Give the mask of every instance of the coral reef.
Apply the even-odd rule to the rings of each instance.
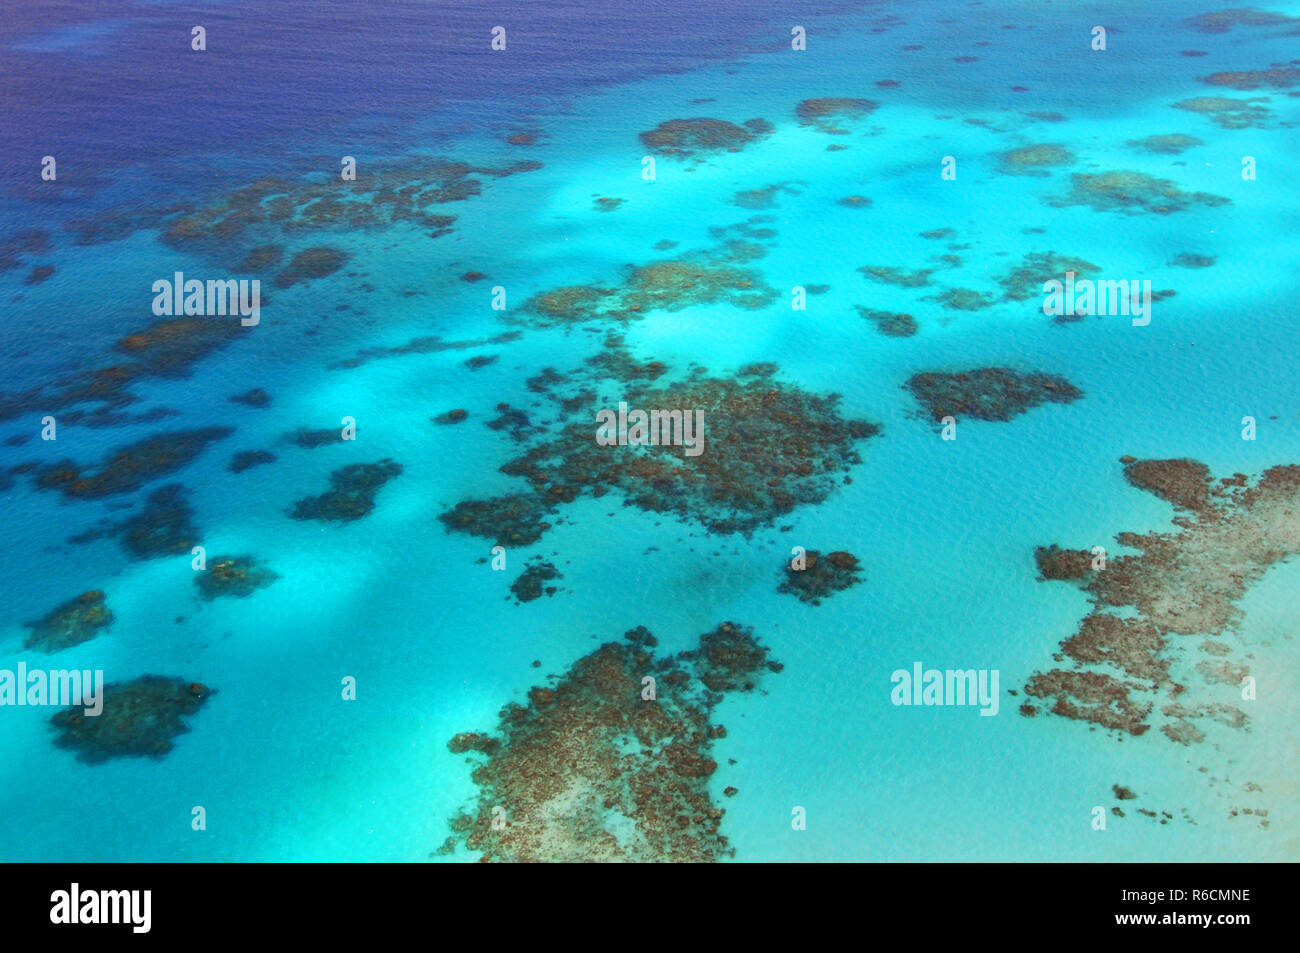
[[[752,310],[764,309],[778,297],[776,290],[766,285],[759,272],[732,264],[738,259],[747,260],[765,253],[763,247],[752,242],[737,243],[733,241],[711,251],[699,252],[675,259],[658,261],[642,266],[628,266],[624,281],[613,287],[586,285],[565,286],[536,294],[525,303],[521,315],[512,319],[537,327],[561,326],[598,320],[624,323],[641,319],[655,311],[678,311],[688,307],[724,303]]]
[[[652,512],[668,512],[698,522],[713,531],[748,533],[803,504],[820,502],[828,496],[844,471],[859,460],[853,444],[878,432],[873,424],[839,417],[836,396],[818,397],[768,378],[731,379],[696,376],[660,387],[629,382],[626,399],[635,407],[681,408],[702,413],[707,445],[699,455],[689,455],[683,445],[604,447],[596,443],[592,410],[563,428],[558,436],[540,443],[502,467],[503,472],[526,478],[547,506],[571,500],[586,489],[598,496],[610,490],[620,491],[627,503]]]
[[[0,272],[13,270],[25,263],[28,257],[49,253],[52,249],[49,232],[39,229],[25,229],[11,234],[0,242]]]
[[[115,345],[115,351],[128,357],[125,362],[99,368],[79,371],[55,380],[52,384],[21,392],[0,395],[0,420],[11,419],[30,412],[59,413],[60,424],[109,425],[127,421],[124,415],[113,413],[139,400],[130,387],[151,378],[175,380],[188,377],[194,363],[234,341],[242,333],[237,321],[194,317],[165,319],[125,337]],[[158,410],[134,419],[141,421],[156,419],[175,412]],[[98,404],[95,411],[70,410],[82,404]]]
[[[1110,171],[1096,174],[1078,173],[1072,174],[1072,189],[1067,195],[1044,198],[1046,203],[1055,207],[1085,206],[1097,211],[1113,211],[1128,214],[1154,213],[1159,214],[1172,214],[1198,205],[1212,207],[1232,204],[1230,199],[1209,193],[1181,191],[1172,180],[1157,178],[1137,171]]]
[[[1209,12],[1188,18],[1183,21],[1194,31],[1209,34],[1225,34],[1237,26],[1265,27],[1295,25],[1300,28],[1300,18],[1280,13],[1249,8]]]
[[[999,153],[998,172],[1008,175],[1033,176],[1045,176],[1049,174],[1046,169],[1073,165],[1076,161],[1075,155],[1061,144],[1045,143],[1016,148]]]
[[[24,642],[24,648],[51,653],[72,647],[90,640],[112,625],[115,618],[107,606],[105,592],[93,589],[71,599],[52,610],[40,619],[25,624],[30,631]]]
[[[1043,294],[1042,285],[1049,280],[1063,280],[1067,271],[1074,271],[1078,279],[1087,278],[1099,273],[1100,267],[1086,260],[1059,255],[1054,252],[1030,252],[1025,255],[1022,263],[996,279],[1007,300],[1017,301],[1041,298]]]
[[[210,442],[223,439],[233,433],[233,427],[209,427],[192,430],[168,432],[151,436],[117,450],[92,473],[87,474],[82,467],[67,459],[40,468],[36,481],[38,488],[58,490],[71,499],[95,499],[134,491],[149,482],[184,467],[202,452]]]
[[[263,566],[250,555],[230,556],[211,556],[205,570],[196,572],[194,582],[202,598],[209,601],[221,596],[248,597],[258,590],[270,585],[280,578],[279,574]]]
[[[1193,136],[1182,134],[1159,134],[1146,137],[1140,140],[1129,140],[1127,145],[1155,154],[1170,155],[1180,154],[1188,149],[1203,145],[1203,141]]]
[[[271,405],[271,395],[262,388],[255,388],[245,392],[231,396],[229,400],[252,408],[265,409]]]
[[[199,532],[193,521],[193,511],[187,501],[187,491],[181,484],[168,484],[150,493],[141,512],[123,522],[119,528],[121,546],[136,560],[188,553],[199,541]]]
[[[384,459],[377,462],[352,464],[333,471],[330,477],[330,489],[321,495],[303,498],[297,501],[289,514],[299,520],[313,519],[321,521],[350,522],[366,516],[374,509],[376,496],[383,485],[403,471],[402,466],[391,459]]]
[[[240,473],[252,467],[274,462],[279,458],[275,454],[264,450],[253,450],[251,451],[241,451],[233,456],[228,466],[229,472]]]
[[[1229,129],[1264,128],[1273,116],[1273,111],[1257,103],[1267,102],[1267,97],[1253,97],[1245,99],[1213,96],[1204,96],[1191,98],[1174,103],[1173,108],[1179,109],[1205,115],[1218,126]]]
[[[1205,465],[1189,459],[1139,460],[1124,458],[1124,474],[1129,484],[1162,497],[1175,508],[1174,533],[1120,534],[1116,540],[1139,554],[1112,556],[1104,566],[1084,570],[1080,559],[1067,560],[1055,546],[1035,553],[1046,578],[1072,580],[1083,588],[1094,606],[1074,635],[1063,641],[1056,661],[1071,660],[1073,667],[1034,673],[1025,687],[1026,695],[1050,704],[1053,713],[1137,736],[1158,724],[1162,733],[1175,743],[1194,744],[1205,739],[1208,721],[1243,731],[1249,724],[1246,714],[1230,703],[1250,667],[1224,658],[1233,651],[1223,642],[1203,638],[1221,636],[1241,618],[1240,600],[1269,567],[1300,552],[1300,466],[1278,466],[1265,471],[1252,487],[1245,473],[1214,480]],[[1213,658],[1191,665],[1170,647],[1174,636],[1202,636],[1202,649]],[[1191,675],[1198,676],[1202,687],[1194,689]]]
[[[435,423],[441,425],[447,425],[456,424],[462,422],[468,418],[468,412],[463,409],[457,408],[448,411],[430,419]]]
[[[545,585],[550,581],[562,578],[562,574],[553,564],[536,558],[529,563],[521,575],[511,584],[510,589],[520,603],[533,601],[545,594],[552,595],[557,591],[557,587]]]
[[[528,545],[537,541],[551,524],[544,520],[549,508],[538,495],[531,493],[518,493],[481,500],[463,500],[438,517],[447,529],[489,539],[500,545]]]
[[[849,133],[837,123],[843,120],[856,120],[871,114],[880,104],[867,99],[838,97],[825,97],[802,100],[796,107],[796,115],[800,125],[811,126],[826,134],[844,135]]]
[[[284,440],[305,449],[314,449],[319,447],[342,442],[342,429],[333,427],[315,429],[300,428],[285,435]]]
[[[776,207],[776,197],[781,193],[799,195],[799,189],[791,182],[779,182],[764,187],[736,192],[732,200],[732,204],[742,208],[756,210],[770,209]]]
[[[996,299],[991,295],[970,288],[946,288],[938,294],[927,299],[937,301],[946,309],[972,312],[986,309],[996,303]]]
[[[711,779],[718,769],[711,746],[724,730],[709,723],[713,709],[728,693],[755,691],[765,671],[780,670],[748,630],[727,622],[701,637],[699,650],[656,659],[648,650],[655,641],[643,627],[628,632],[623,643],[609,642],[575,662],[553,686],[532,688],[526,705],[511,702],[502,711],[496,737],[464,732],[451,740],[452,751],[474,751],[481,760],[471,776],[480,793],[471,810],[451,819],[452,835],[488,862],[575,861],[709,862],[731,855],[720,825],[725,812],[710,798]],[[654,696],[645,697],[647,678],[654,680]]]
[[[348,255],[340,250],[321,246],[306,249],[294,255],[287,267],[275,276],[275,286],[281,288],[289,288],[301,282],[314,280],[329,276],[343,266],[348,259]]]
[[[1218,72],[1203,78],[1202,82],[1215,86],[1225,86],[1242,91],[1254,91],[1262,88],[1279,89],[1286,89],[1300,85],[1300,69],[1296,65],[1300,60],[1296,60],[1290,65],[1282,65],[1260,70]]]
[[[856,557],[847,551],[834,551],[824,554],[816,550],[807,550],[802,558],[803,569],[795,568],[791,560],[785,564],[785,578],[778,587],[778,592],[797,596],[802,601],[816,606],[821,604],[821,600],[851,587],[862,580],[857,574],[861,567]]]
[[[771,123],[760,118],[750,119],[740,125],[724,120],[708,118],[685,118],[663,121],[653,129],[640,133],[638,138],[648,151],[656,154],[681,158],[697,158],[703,155],[722,152],[737,152],[770,134],[773,130]]]
[[[987,367],[958,373],[924,372],[912,376],[905,385],[933,420],[940,421],[944,416],[965,417],[988,421],[1006,421],[1044,403],[1069,403],[1082,397],[1083,393],[1063,377],[1036,372],[1026,373],[1007,368]]]
[[[881,334],[892,337],[909,337],[915,335],[918,329],[918,323],[912,315],[905,313],[883,311],[860,306],[855,306],[861,316],[865,319],[872,322]]]
[[[77,760],[91,764],[98,764],[117,757],[142,757],[161,758],[172,750],[174,738],[189,730],[187,719],[199,711],[215,692],[200,683],[165,676],[145,675],[130,682],[105,684],[103,691],[103,710],[98,716],[86,716],[81,706],[64,709],[51,717],[51,723],[59,732],[54,741],[55,746],[77,751]]]
[[[935,269],[920,269],[912,271],[890,266],[864,265],[857,269],[868,279],[879,283],[908,288],[922,287],[929,284],[929,277]]]

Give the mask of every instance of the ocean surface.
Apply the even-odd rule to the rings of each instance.
[[[1027,681],[1049,668],[1092,607],[1079,586],[1039,579],[1036,547],[1132,552],[1116,535],[1175,532],[1171,503],[1128,482],[1120,458],[1199,460],[1215,478],[1300,463],[1300,383],[1294,345],[1300,266],[1300,182],[1292,173],[1300,114],[1300,4],[1205,2],[613,3],[516,3],[497,11],[455,2],[9,3],[0,28],[0,397],[0,588],[0,667],[101,669],[110,684],[157,673],[211,690],[160,755],[85,759],[56,742],[52,707],[0,706],[0,860],[476,861],[449,824],[480,797],[472,760],[447,746],[459,732],[497,731],[502,707],[639,625],[675,654],[727,620],[750,628],[783,669],[717,702],[708,786],[733,860],[1293,860],[1300,856],[1298,749],[1300,562],[1281,557],[1249,583],[1228,626],[1167,639],[1186,697],[1241,708],[1248,724],[1198,723],[1204,738],[1185,744],[1156,729],[1135,735],[1048,712],[1021,715]],[[879,426],[830,489],[742,534],[629,504],[620,488],[557,505],[540,540],[505,547],[506,571],[492,569],[493,539],[455,531],[440,517],[462,501],[518,493],[527,485],[499,468],[542,437],[486,426],[506,403],[542,426],[559,418],[527,382],[546,368],[581,369],[613,329],[636,359],[721,377],[770,361],[780,386],[839,398],[837,414]],[[119,407],[62,400],[62,384],[140,353],[122,340],[155,326],[153,282],[185,276],[262,278],[262,318],[222,342],[188,361],[162,349]],[[535,295],[570,286],[617,287],[638,267],[737,238],[751,241],[741,266],[778,293],[761,306],[688,299],[625,320],[536,321]],[[293,196],[360,187],[386,173],[396,194],[436,160],[462,164],[428,213],[455,217],[440,228],[368,207],[308,228],[262,219],[238,233],[168,234],[176,215],[225,205],[235,191],[271,177]],[[279,577],[251,594],[201,598],[189,549],[138,559],[107,531],[167,484],[183,485],[206,554],[249,554]],[[1163,290],[1144,327],[1119,314],[1054,322],[1040,294],[1006,299],[997,280],[1031,254],[1051,252]],[[915,374],[983,368],[1058,375],[1083,394],[995,419],[959,418],[950,441],[905,385]],[[67,458],[88,469],[152,435],[207,427],[234,432],[117,492],[79,497],[40,477]],[[914,665],[1000,672],[1000,708],[894,705],[891,674]],[[294,519],[295,502],[324,492],[340,468],[386,459],[401,465],[359,520]],[[114,621],[82,643],[48,654],[26,645],[34,621],[86,591],[101,591]],[[813,604],[779,591],[793,547],[854,554],[861,581]],[[692,116],[771,125],[737,146],[656,152],[639,134]],[[1177,183],[1171,207],[1105,195],[1066,204],[1074,179],[1112,169]],[[1221,639],[1254,680],[1254,697],[1195,673],[1204,640]],[[273,279],[300,250],[342,251],[345,265],[292,283]],[[560,570],[555,593],[520,602],[509,586],[538,557]],[[913,314],[915,335],[882,334],[858,308]],[[286,433],[339,427],[354,419],[357,438],[298,447]],[[1246,100],[1238,120],[1173,104],[1211,95]],[[863,266],[934,271],[923,287],[869,280]],[[821,121],[799,106],[826,96],[871,100]],[[282,263],[262,272],[241,269],[250,246],[282,245]],[[1018,163],[1016,149],[1057,145],[1060,161]],[[944,288],[980,291],[978,308],[945,307]],[[235,474],[231,455],[261,449],[276,459]],[[1173,134],[1196,140],[1165,152],[1132,143]],[[267,408],[228,400],[258,387],[271,395]],[[610,379],[598,387],[602,407],[623,399]],[[1272,71],[1224,86],[1207,75]],[[357,182],[340,180],[341,157],[356,158]],[[431,421],[455,407],[469,414],[459,425]],[[1181,254],[1213,259],[1203,268],[1171,264]],[[206,51],[190,49],[193,25],[205,26]],[[57,179],[42,180],[42,157],[56,157]]]

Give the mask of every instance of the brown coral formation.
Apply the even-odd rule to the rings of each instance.
[[[1083,580],[1092,569],[1093,555],[1089,550],[1067,550],[1053,544],[1045,547],[1038,547],[1035,551],[1035,559],[1040,575],[1040,580]]]
[[[862,317],[871,322],[881,334],[891,337],[909,337],[915,335],[918,330],[918,324],[916,320],[911,314],[896,312],[883,311],[862,306],[855,306]]]
[[[937,300],[945,309],[971,312],[983,310],[995,304],[997,299],[990,295],[974,289],[964,288],[947,288],[928,300]]]
[[[1041,298],[1043,284],[1052,279],[1063,281],[1066,273],[1072,271],[1080,279],[1090,277],[1100,272],[1099,266],[1085,260],[1062,255],[1052,252],[1030,252],[1025,255],[1020,264],[996,279],[1007,300],[1018,301]]]
[[[58,490],[71,499],[96,499],[133,491],[153,480],[182,468],[200,454],[210,442],[223,439],[233,433],[233,427],[208,427],[193,430],[168,432],[151,436],[117,450],[93,472],[87,473],[84,468],[67,459],[43,467],[38,473],[36,483],[39,488]]]
[[[1184,22],[1195,31],[1208,34],[1222,34],[1227,33],[1237,26],[1262,27],[1295,25],[1300,28],[1300,18],[1293,17],[1280,13],[1249,8],[1237,8],[1210,12],[1187,18]]]
[[[1164,215],[1186,210],[1195,206],[1216,207],[1231,204],[1231,200],[1225,197],[1203,192],[1183,192],[1172,180],[1156,178],[1140,171],[1117,170],[1094,174],[1076,173],[1072,175],[1072,190],[1065,195],[1045,198],[1046,203],[1055,207],[1085,206],[1097,211],[1113,211],[1128,214],[1156,213]]]
[[[898,287],[911,288],[922,287],[929,284],[929,277],[935,269],[921,269],[910,271],[893,266],[865,265],[857,269],[869,280]]]
[[[178,678],[145,675],[131,682],[107,684],[103,688],[103,711],[97,715],[85,715],[83,705],[62,710],[51,718],[51,725],[60,732],[54,740],[56,746],[77,752],[77,760],[91,764],[98,764],[117,757],[147,757],[159,759],[172,750],[174,738],[189,730],[188,718],[198,712],[215,692],[203,685]]]
[[[727,622],[701,637],[698,650],[658,659],[648,650],[654,639],[643,627],[629,631],[624,642],[609,642],[579,660],[550,688],[533,688],[525,705],[510,703],[502,711],[497,737],[463,733],[452,740],[452,751],[476,751],[485,755],[471,775],[480,792],[474,807],[450,821],[454,836],[489,862],[576,861],[706,862],[730,855],[727,838],[719,832],[725,811],[711,799],[712,776],[719,770],[711,746],[721,732],[710,721],[715,706],[730,692],[750,693],[758,687],[764,672],[779,669],[748,629]]]
[[[385,483],[402,473],[403,467],[390,458],[375,462],[352,464],[335,470],[330,477],[330,489],[323,494],[298,500],[290,512],[291,517],[298,520],[311,519],[328,522],[350,522],[366,516],[374,509],[376,496]]]
[[[553,564],[540,559],[533,559],[526,567],[524,571],[511,585],[511,591],[520,603],[534,601],[544,594],[549,596],[555,594],[557,587],[546,584],[563,576]]]
[[[760,118],[750,119],[739,125],[728,121],[710,118],[683,118],[662,122],[654,128],[639,134],[640,141],[647,150],[656,154],[681,158],[690,158],[720,152],[737,152],[767,136],[773,131],[772,123]]]
[[[1206,77],[1202,81],[1209,85],[1224,86],[1243,91],[1254,91],[1262,88],[1275,89],[1286,89],[1300,85],[1300,69],[1295,65],[1299,61],[1292,61],[1292,65],[1281,65],[1259,70],[1217,72]]]
[[[1139,554],[1114,556],[1098,571],[1087,571],[1053,546],[1039,560],[1040,568],[1072,565],[1043,577],[1075,580],[1086,590],[1094,607],[1075,634],[1063,642],[1058,660],[1070,659],[1074,666],[1034,674],[1025,688],[1027,695],[1051,703],[1053,712],[1138,736],[1163,719],[1159,730],[1176,743],[1191,744],[1204,740],[1206,720],[1242,730],[1249,724],[1244,712],[1227,702],[1250,670],[1247,665],[1224,658],[1231,652],[1224,643],[1207,641],[1213,658],[1182,667],[1171,648],[1174,636],[1219,636],[1242,617],[1238,602],[1269,567],[1300,551],[1300,466],[1277,466],[1266,471],[1252,487],[1243,473],[1214,481],[1207,467],[1193,460],[1125,460],[1125,476],[1130,484],[1158,495],[1175,506],[1174,533],[1120,534],[1116,539]],[[1200,694],[1227,691],[1221,698],[1189,699],[1189,674],[1200,675]]]
[[[221,596],[244,598],[280,579],[280,575],[263,566],[250,555],[235,556],[215,556],[208,561],[207,568],[196,573],[194,582],[202,598],[209,601]]]
[[[440,514],[438,518],[449,531],[455,531],[490,539],[496,544],[522,546],[536,542],[550,525],[545,519],[549,508],[542,498],[532,493],[519,493],[478,500],[465,500],[458,503],[450,510]]]
[[[348,259],[348,255],[340,250],[321,246],[306,249],[294,255],[287,267],[275,277],[276,288],[289,288],[301,282],[315,280],[329,276],[343,266]]]
[[[931,420],[940,421],[947,416],[958,418],[966,417],[989,421],[1006,421],[1044,403],[1069,403],[1082,397],[1083,393],[1063,377],[1037,372],[1022,372],[1007,368],[990,367],[955,373],[923,372],[912,376],[904,386],[925,409]]]
[[[794,595],[802,601],[816,606],[821,604],[821,600],[861,582],[861,577],[857,575],[861,568],[860,563],[854,555],[846,551],[833,551],[826,554],[816,550],[808,550],[798,563],[793,559],[785,565],[785,578],[778,587],[777,592]]]
[[[1155,154],[1168,155],[1177,155],[1191,148],[1204,145],[1203,141],[1193,136],[1182,134],[1159,134],[1146,137],[1140,140],[1129,140],[1127,145]]]
[[[554,438],[544,441],[502,467],[503,472],[527,478],[537,496],[548,505],[568,501],[587,490],[596,496],[617,489],[629,504],[654,512],[669,512],[701,523],[712,531],[748,533],[803,504],[819,502],[827,497],[848,467],[860,461],[853,444],[878,432],[874,424],[840,417],[835,396],[820,397],[767,378],[730,379],[696,376],[664,386],[630,382],[625,395],[630,406],[702,411],[706,442],[701,453],[689,456],[684,445],[602,447],[595,439],[594,407],[590,404]]]
[[[613,287],[589,285],[564,286],[539,293],[528,300],[515,320],[537,327],[563,326],[593,321],[624,323],[641,319],[656,311],[674,312],[690,307],[723,303],[751,310],[766,308],[779,294],[764,282],[760,272],[734,264],[767,254],[762,246],[752,242],[732,240],[716,249],[638,266],[628,266],[624,279]]]
[[[1258,103],[1267,101],[1267,97],[1254,97],[1243,99],[1214,96],[1204,96],[1191,98],[1174,103],[1173,108],[1179,109],[1205,115],[1218,126],[1228,129],[1263,128],[1273,116],[1273,111]]]
[[[228,244],[271,230],[284,234],[329,230],[354,231],[387,227],[397,223],[407,223],[425,230],[431,238],[449,233],[456,216],[433,211],[434,207],[469,199],[481,193],[483,182],[475,175],[504,176],[541,168],[541,163],[525,160],[500,169],[476,168],[462,162],[422,157],[371,168],[352,182],[294,182],[278,179],[263,179],[239,188],[206,207],[182,210],[160,222],[143,223],[163,229],[163,241],[174,247],[197,248]],[[249,254],[262,256],[247,263],[263,268],[274,265],[266,244],[250,249]]]
[[[838,135],[849,134],[838,123],[843,120],[856,120],[871,114],[880,104],[867,99],[839,97],[824,97],[802,100],[796,107],[796,116],[801,125],[812,126],[824,133]]]
[[[125,361],[64,376],[47,385],[16,393],[0,394],[0,420],[7,420],[29,412],[59,412],[59,424],[108,425],[127,421],[121,410],[139,399],[131,388],[152,378],[176,380],[188,377],[195,363],[234,341],[242,331],[237,321],[215,318],[182,317],[162,320],[125,337],[115,345],[115,351],[126,356]],[[135,420],[155,419],[172,412],[156,411]],[[72,409],[81,405],[99,405],[93,410]]]
[[[1076,162],[1076,157],[1070,150],[1059,144],[1051,143],[1029,145],[1009,150],[1000,153],[998,170],[1001,174],[1024,176],[1048,176],[1047,169],[1072,165]]]
[[[52,610],[40,619],[26,624],[30,631],[24,642],[24,648],[52,653],[78,645],[92,639],[105,629],[111,626],[114,618],[106,603],[105,593],[99,590],[92,590],[75,597]]]

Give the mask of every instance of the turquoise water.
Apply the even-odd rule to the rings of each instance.
[[[62,428],[57,443],[2,448],[6,465],[69,456],[83,462],[161,429],[222,423],[238,429],[167,481],[187,485],[208,552],[253,552],[282,578],[249,598],[199,602],[187,556],[129,563],[115,541],[64,543],[112,512],[101,502],[67,502],[21,478],[3,497],[1,664],[103,668],[109,680],[173,673],[218,689],[167,757],[85,765],[51,744],[47,709],[0,710],[0,857],[16,860],[424,860],[448,836],[447,820],[476,795],[468,766],[445,746],[456,732],[493,729],[501,706],[625,629],[644,624],[673,652],[726,619],[748,624],[786,667],[756,696],[723,701],[713,789],[737,786],[722,826],[741,860],[1222,860],[1296,858],[1296,564],[1275,566],[1247,596],[1237,633],[1262,681],[1249,732],[1224,732],[1187,748],[1154,733],[1123,740],[1063,718],[1022,719],[1004,689],[1021,689],[1089,610],[1082,591],[1035,580],[1034,546],[1113,547],[1115,533],[1169,530],[1171,506],[1124,483],[1118,457],[1197,458],[1219,476],[1300,461],[1300,377],[1291,372],[1300,187],[1288,173],[1300,102],[1285,90],[1219,91],[1196,79],[1221,69],[1260,69],[1295,55],[1296,37],[1276,28],[1238,26],[1222,36],[1193,32],[1181,20],[1215,7],[1074,5],[885,3],[809,21],[809,50],[795,54],[776,25],[768,49],[612,85],[566,91],[528,116],[543,144],[510,147],[490,114],[475,132],[424,151],[487,166],[536,157],[543,169],[485,182],[481,197],[435,209],[458,215],[454,234],[431,240],[414,226],[286,240],[346,249],[353,258],[334,276],[269,293],[261,325],[180,380],[140,384],[141,404],[180,410],[165,423]],[[491,308],[490,287],[505,286],[511,314],[531,295],[560,285],[616,282],[623,266],[717,243],[708,231],[757,214],[730,203],[735,192],[779,183],[769,255],[751,264],[781,296],[762,311],[717,304],[652,314],[626,328],[633,354],[725,374],[755,360],[779,363],[781,381],[842,396],[842,413],[881,424],[846,486],[745,539],[602,499],[580,498],[536,545],[508,551],[509,573],[490,571],[487,540],[447,533],[436,517],[459,500],[517,491],[520,482],[497,471],[520,446],[481,425],[499,402],[530,406],[525,380],[547,366],[568,370],[598,350],[598,334],[532,329],[511,344],[393,357],[343,371],[328,366],[359,351],[435,334],[450,340],[485,339],[511,327]],[[171,250],[148,228],[118,242],[78,248],[56,233],[53,278],[25,288],[25,269],[2,274],[8,391],[100,361],[113,341],[150,323],[148,284],[163,274],[224,275],[218,261]],[[948,285],[997,292],[993,279],[1034,251],[1056,251],[1176,291],[1142,328],[1119,316],[1054,325],[1034,298],[968,313],[925,299]],[[914,372],[994,366],[1060,373],[1086,395],[1002,422],[961,421],[957,441],[943,441],[902,386]],[[1232,206],[1140,215],[1046,206],[1076,172],[1132,169],[1232,199]],[[694,165],[659,156],[655,182],[642,181],[640,133],[669,118],[769,119],[770,138]],[[891,706],[889,674],[918,660],[932,667],[1000,670],[1001,713]],[[342,525],[290,520],[285,511],[344,464],[390,457],[404,466],[365,519]],[[23,624],[85,589],[104,589],[117,621],[99,638],[49,658],[22,650]],[[853,551],[865,581],[813,608],[775,591],[792,545]],[[1228,131],[1170,104],[1195,95],[1269,96],[1271,127]],[[835,137],[795,122],[796,104],[816,96],[865,96],[882,105]],[[1140,803],[1195,817],[1163,826],[1132,815],[1094,832],[1090,813],[1118,782],[1143,793]],[[1078,163],[1033,177],[1000,174],[997,152],[1045,141],[1065,145]],[[509,584],[531,554],[544,554],[563,571],[562,592],[521,606],[507,598]],[[952,242],[970,246],[924,290],[867,282],[859,266],[925,267]],[[358,441],[305,451],[281,438],[296,427],[332,427],[347,414],[358,420]],[[921,326],[915,338],[880,336],[853,305],[913,313]],[[1126,141],[1171,132],[1204,140],[1179,156],[1142,153]],[[238,476],[225,471],[231,452],[271,447],[280,459]],[[331,176],[341,153],[379,159],[323,133],[314,148]],[[270,411],[228,404],[227,397],[256,386],[273,392]],[[468,424],[435,428],[428,418],[456,405],[470,411]],[[1269,828],[1228,813],[1243,802],[1268,806]],[[1217,256],[1210,269],[1169,267],[1181,251]],[[1112,26],[1107,52],[1087,50],[1092,24]],[[3,435],[38,432],[40,412],[8,422]],[[406,126],[411,139],[450,121],[441,113]],[[829,284],[792,311],[791,287]],[[1259,180],[1241,180],[1241,155],[1258,158]],[[357,677],[357,701],[340,701],[340,678]],[[208,830],[190,830],[192,806],[207,808]],[[501,356],[477,372],[462,363],[480,352]],[[625,199],[612,213],[594,209],[594,195]],[[1246,414],[1261,422],[1255,442],[1239,435]],[[791,830],[791,807],[807,808],[807,830]],[[836,204],[851,193],[873,199],[865,210]],[[956,181],[938,175],[945,155],[957,157]],[[945,242],[918,236],[944,226],[958,233]]]

